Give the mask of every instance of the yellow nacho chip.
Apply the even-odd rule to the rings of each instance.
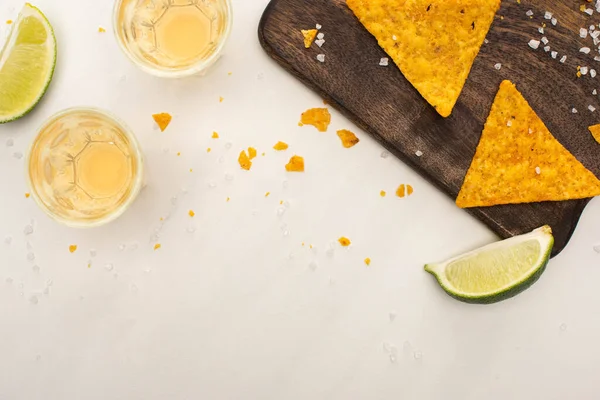
[[[305,171],[304,158],[300,156],[293,156],[285,167],[286,171],[291,172],[303,172]]]
[[[172,116],[168,113],[160,113],[158,114],[153,114],[152,116],[154,120],[157,124],[162,132],[167,128],[170,123],[172,119]]]
[[[249,157],[245,150],[242,150],[238,158],[238,162],[241,168],[249,171],[252,165],[252,162]]]
[[[585,198],[600,195],[600,181],[557,141],[511,81],[503,81],[494,101],[473,160],[456,202],[458,206],[462,208],[547,201],[556,201]]]
[[[338,137],[341,139],[343,147],[348,148],[350,148],[354,146],[359,143],[360,140],[359,140],[353,132],[343,129],[345,130],[338,130],[337,133]]]
[[[588,127],[588,128],[595,140],[600,144],[600,124],[596,125],[595,125]]]
[[[287,150],[289,147],[287,143],[279,141],[273,147],[274,150],[280,151]]]
[[[406,78],[437,111],[441,115],[445,117],[449,116],[461,92],[476,57],[499,8],[501,0],[347,0],[347,4],[365,27],[378,40],[379,44],[398,66]]]
[[[316,128],[321,132],[326,132],[329,125],[331,121],[331,116],[329,110],[326,108],[314,108],[308,110],[301,114],[301,119],[300,126],[307,125],[312,125]]]
[[[308,30],[301,30],[301,32],[304,38],[304,45],[306,49],[310,48],[316,37],[318,33],[318,29],[312,29]]]

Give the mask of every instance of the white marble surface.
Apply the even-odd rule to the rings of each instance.
[[[36,1],[54,25],[60,50],[56,76],[45,99],[31,115],[0,130],[0,399],[128,399],[532,399],[597,399],[599,394],[600,256],[592,248],[600,242],[600,200],[589,205],[569,247],[549,265],[548,271],[534,287],[513,300],[485,307],[464,305],[447,297],[421,267],[425,262],[436,261],[494,240],[493,234],[393,157],[381,158],[382,148],[335,111],[328,134],[296,126],[302,110],[321,105],[321,100],[275,64],[260,49],[255,30],[267,0],[234,0],[235,25],[225,57],[205,77],[176,81],[157,79],[140,72],[121,55],[111,32],[111,0],[40,0]],[[111,110],[127,122],[139,136],[148,164],[148,185],[130,211],[114,224],[94,230],[73,230],[55,224],[25,197],[24,159],[14,156],[25,152],[41,122],[57,110],[76,105],[93,105]],[[239,169],[236,160],[240,150],[252,145],[267,156],[257,158],[250,173]],[[343,128],[356,129],[361,143],[350,150],[342,148],[334,130]],[[307,173],[287,174],[283,167],[292,152],[306,157]],[[13,19],[22,2],[14,0],[0,2],[1,34],[6,34],[5,19]],[[150,114],[165,111],[175,116],[165,133],[156,130]],[[403,201],[391,195],[400,182],[414,185],[415,195]],[[344,234],[354,242],[350,249],[328,247]],[[286,153],[276,153],[270,148],[281,139],[292,146]],[[163,248],[153,252],[155,233]],[[213,129],[220,133],[221,140],[210,139]],[[70,244],[78,244],[77,253],[69,254]],[[374,260],[368,269],[363,262],[365,256]],[[382,188],[390,193],[384,200],[378,194]],[[186,214],[190,208],[197,213],[193,220]],[[279,200],[287,202],[279,216]],[[30,223],[34,233],[24,234]]]

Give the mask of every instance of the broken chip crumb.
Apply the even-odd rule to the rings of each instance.
[[[181,156],[181,152],[179,152],[178,151],[177,156]]]
[[[298,126],[311,125],[318,129],[318,130],[322,132],[326,132],[329,125],[331,121],[331,116],[327,108],[313,108],[308,110],[301,114],[301,121]]]
[[[157,124],[163,133],[170,123],[172,119],[172,116],[168,113],[160,113],[158,114],[153,114],[152,116],[154,120]]]
[[[600,124],[596,125],[595,125],[588,127],[588,128],[590,132],[596,141],[597,142],[600,144]]]
[[[265,197],[269,197],[270,193],[271,192],[266,192],[265,195]]]
[[[287,143],[279,141],[273,146],[273,150],[274,149],[278,151],[282,151],[288,149],[289,147]]]
[[[380,192],[380,196],[383,197],[387,196],[386,195],[386,191],[382,190]]]
[[[283,205],[284,201],[282,200],[280,200],[279,204],[282,205]]]
[[[224,101],[224,99],[221,95],[221,97],[219,97],[219,101],[220,103]]]
[[[249,171],[252,165],[252,163],[245,150],[242,150],[238,158],[238,162],[241,168]]]
[[[353,132],[344,129],[342,130],[338,130],[337,133],[338,137],[342,140],[342,145],[346,148],[350,148],[356,145],[360,141]]]
[[[104,33],[107,31],[102,27],[101,26],[98,28],[98,32],[100,33]]]
[[[305,168],[304,161],[303,157],[299,156],[293,156],[285,167],[286,171],[291,172],[304,172]]]
[[[193,170],[191,167],[189,170],[190,173],[194,171]]]
[[[216,131],[212,133],[212,139],[218,139],[219,137],[219,135]]]
[[[228,75],[231,76],[232,74],[232,72],[228,72]]]
[[[25,198],[29,198],[30,197],[30,193],[25,193]]]
[[[348,238],[344,237],[340,237],[338,240],[341,246],[346,247],[350,246],[351,242]]]
[[[304,45],[306,49],[310,48],[317,35],[318,31],[317,29],[312,29],[308,30],[301,30],[301,32],[304,38]]]
[[[74,253],[77,250],[78,246],[76,245],[70,245],[69,247],[69,251],[70,253]]]
[[[189,210],[188,214],[190,217],[194,217],[195,216],[195,212],[193,210]]]
[[[400,198],[404,198],[406,194],[406,188],[405,184],[401,184],[398,188],[396,192],[396,196]]]
[[[370,266],[371,262],[371,259],[367,257],[364,261],[367,266]]]
[[[161,248],[162,247],[160,243],[158,243],[154,245],[154,249],[155,251]]]
[[[249,147],[248,150],[249,159],[251,160],[255,158],[257,156],[257,152],[255,148],[251,147]]]
[[[413,194],[414,190],[412,186],[411,185],[407,185],[407,195],[409,196]]]
[[[226,202],[230,202],[230,197],[227,197],[226,200]]]
[[[9,25],[13,23],[13,21],[9,19],[9,20],[6,21],[6,24],[10,24]]]

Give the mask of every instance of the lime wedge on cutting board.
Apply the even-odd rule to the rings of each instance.
[[[16,120],[31,111],[44,95],[52,78],[56,61],[56,42],[52,27],[40,10],[30,4],[26,3],[14,24],[4,46],[0,52],[0,124]]]
[[[550,226],[544,226],[530,233],[518,236],[485,246],[481,248],[441,263],[425,265],[425,270],[435,276],[441,287],[451,296],[464,302],[485,304],[500,301],[515,296],[533,284],[542,274],[549,259],[554,242]]]

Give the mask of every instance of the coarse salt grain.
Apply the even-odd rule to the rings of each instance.
[[[591,16],[593,13],[593,9],[589,8],[586,8],[584,12],[589,15]]]
[[[509,120],[506,125],[509,127],[513,126],[512,125],[512,122],[513,121]]]
[[[574,114],[578,113],[578,110],[577,109],[573,107],[571,110],[572,113]]]
[[[325,62],[325,56],[324,54],[320,54],[318,55],[317,55],[316,59],[321,62],[323,62],[321,63]]]
[[[595,25],[590,25],[589,27],[589,31],[594,31],[595,29]]]
[[[584,28],[580,28],[580,31],[579,36],[582,38],[586,38],[588,34],[588,30]]]
[[[556,59],[556,58],[558,54],[556,51],[552,51],[551,53],[551,57],[554,59]]]
[[[381,58],[379,64],[381,66],[388,66],[389,64],[389,59],[385,57],[383,58]]]
[[[537,49],[539,47],[540,43],[540,41],[532,39],[532,40],[529,41],[528,45],[533,49]]]
[[[544,49],[545,52],[549,52],[550,50],[550,46],[545,46]]]
[[[500,64],[502,63],[498,63],[494,65],[494,67],[496,70],[500,70],[502,65]]]
[[[322,47],[325,42],[325,40],[323,39],[317,39],[319,40],[315,40],[315,45],[316,43],[318,47]]]
[[[528,10],[526,13],[527,16],[533,16],[533,14],[534,14],[532,10]]]
[[[578,50],[582,53],[587,54],[589,54],[591,50],[589,47],[583,47]]]
[[[595,112],[596,108],[594,106],[590,105],[588,105],[588,110],[591,112]]]
[[[541,41],[544,45],[548,44],[549,40],[545,37],[543,37],[542,36]]]
[[[423,152],[419,150],[415,152],[415,154],[417,157],[421,157],[423,154]]]
[[[600,44],[600,39],[599,39],[596,37],[593,38],[594,45],[598,46],[596,45]]]
[[[316,29],[319,30],[322,28],[322,25],[318,24],[316,24]]]
[[[591,33],[590,32],[590,36],[593,38],[598,38],[599,35],[600,37],[600,31],[595,31]]]
[[[593,95],[597,95],[597,91],[595,88],[592,92]]]
[[[548,20],[550,20],[552,17],[552,13],[548,11],[545,11],[544,18]]]
[[[597,73],[595,69],[590,69],[590,75],[593,79],[597,74]]]
[[[540,34],[544,34],[544,29],[543,27],[539,27],[538,30],[538,31]]]
[[[540,175],[541,173],[541,169],[539,166],[535,168],[535,170],[536,174]]]
[[[586,75],[588,72],[588,67],[584,67],[586,66],[582,67],[581,66],[580,71],[582,75]]]
[[[594,59],[596,61],[600,61],[600,56],[595,56]]]
[[[528,128],[528,133],[531,134],[533,133],[533,130],[530,128]]]
[[[392,38],[394,41],[397,41],[397,36],[395,35],[393,35]]]
[[[552,25],[556,26],[557,24],[557,20],[556,18],[552,18],[551,21]]]
[[[320,32],[319,34],[318,32],[317,39],[323,39],[324,37],[324,33]]]
[[[484,43],[487,44],[489,43],[488,39],[484,39]]]
[[[559,61],[560,63],[564,63],[566,61],[567,57],[565,54]]]

